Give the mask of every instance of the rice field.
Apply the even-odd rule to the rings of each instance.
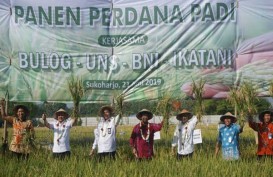
[[[214,156],[215,147],[217,135],[217,129],[216,125],[205,126],[200,124],[196,127],[202,130],[203,143],[196,145],[194,155],[192,159],[184,159],[180,161],[176,160],[175,156],[171,154],[171,142],[174,126],[172,126],[168,135],[161,133],[161,139],[155,141],[155,156],[153,160],[149,161],[136,161],[133,156],[129,144],[129,139],[131,131],[133,127],[129,126],[119,126],[117,129],[117,159],[114,161],[107,160],[100,162],[96,161],[96,156],[91,158],[88,156],[94,137],[93,133],[94,127],[73,127],[71,130],[70,144],[71,142],[71,157],[64,160],[59,160],[53,159],[51,150],[47,149],[45,145],[50,144],[53,138],[53,133],[49,130],[45,128],[35,128],[36,134],[37,149],[32,152],[28,161],[23,160],[19,161],[15,158],[8,152],[5,156],[1,155],[0,162],[0,177],[15,177],[19,176],[28,177],[57,177],[61,176],[72,177],[95,176],[116,176],[120,177],[135,176],[139,177],[154,176],[198,176],[218,177],[222,176],[243,177],[243,176],[250,177],[255,176],[264,177],[273,176],[272,160],[267,159],[264,161],[258,162],[255,155],[256,147],[253,131],[246,125],[244,132],[240,136],[241,159],[237,161],[223,161],[220,153],[218,157]],[[9,129],[9,136],[13,131]],[[0,129],[1,133],[2,137],[3,129]]]

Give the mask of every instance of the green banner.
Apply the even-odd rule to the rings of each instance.
[[[52,0],[45,1],[39,0],[1,0],[0,5],[0,94],[4,95],[8,89],[12,101],[72,101],[68,91],[67,80],[72,76],[81,77],[86,91],[83,101],[92,102],[109,102],[115,93],[124,93],[126,100],[138,100],[157,99],[167,92],[178,98],[192,94],[192,81],[206,80],[204,98],[226,98],[230,88],[246,81],[250,82],[257,87],[261,97],[269,94],[268,87],[273,78],[273,13],[271,9],[273,2],[265,0],[258,1],[250,0],[245,1],[223,0],[188,1],[176,0],[141,1],[115,1],[101,0],[78,2],[62,0],[58,1]]]

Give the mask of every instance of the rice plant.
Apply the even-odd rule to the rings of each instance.
[[[5,156],[0,156],[1,173],[0,174],[1,177],[11,176],[40,177],[52,177],[61,176],[72,177],[79,176],[83,177],[96,176],[106,177],[119,176],[124,177],[131,176],[129,177],[149,176],[153,177],[170,176],[174,177],[183,176],[199,177],[210,176],[218,176],[263,177],[272,176],[272,162],[269,158],[263,161],[257,161],[255,153],[257,147],[255,143],[253,132],[250,128],[246,127],[243,133],[240,135],[241,159],[237,161],[224,161],[221,157],[217,158],[213,157],[214,152],[215,142],[217,135],[217,125],[211,125],[202,131],[203,143],[195,146],[195,151],[192,159],[184,159],[177,162],[176,157],[170,154],[172,135],[166,135],[162,136],[161,140],[156,140],[154,145],[155,151],[155,157],[150,161],[136,161],[131,152],[128,142],[133,126],[121,126],[125,132],[125,136],[117,133],[117,159],[113,161],[107,159],[99,163],[96,158],[89,158],[88,154],[90,149],[91,143],[94,138],[93,131],[95,127],[74,127],[71,131],[71,157],[63,160],[53,159],[51,151],[45,148],[41,148],[32,152],[28,161],[19,161],[8,152]],[[42,141],[48,135],[53,136],[46,128],[36,128],[37,140]],[[175,127],[171,124],[170,131],[172,133]]]
[[[269,94],[273,99],[273,83],[272,81],[269,85]]]
[[[71,117],[78,119],[80,117],[79,114],[79,106],[81,99],[82,98],[84,94],[84,90],[82,80],[78,78],[74,78],[72,75],[68,81],[68,88],[72,98],[74,107],[73,108],[72,115]]]
[[[239,121],[239,124],[243,127],[245,123],[245,120],[247,116],[252,116],[256,114],[257,113],[257,109],[254,101],[258,99],[257,94],[257,90],[251,83],[245,82],[239,87],[237,87],[230,89],[229,95],[227,99],[235,108],[237,112],[236,115]]]
[[[113,99],[114,108],[115,112],[119,117],[120,120],[123,116],[124,112],[124,103],[125,97],[123,93],[119,94],[116,94]]]
[[[204,80],[200,79],[199,82],[196,83],[194,80],[192,83],[192,90],[193,96],[195,100],[195,113],[197,117],[198,121],[202,121],[201,120],[204,114],[205,108],[204,104],[203,99],[204,86],[206,82]]]
[[[169,120],[171,115],[172,107],[172,100],[173,100],[170,94],[166,94],[160,99],[159,100],[157,105],[156,112],[157,114],[162,115],[164,121],[163,126],[163,127],[165,134],[168,134],[169,130]]]

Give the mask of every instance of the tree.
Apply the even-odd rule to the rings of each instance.
[[[209,100],[205,100],[204,102],[206,109],[206,114],[211,115],[222,115],[229,111],[230,112],[234,112],[235,110],[233,106],[224,99],[219,99],[215,100],[211,99]],[[259,112],[263,112],[261,111],[265,110],[269,109],[271,104],[264,98],[260,98],[254,102],[257,107],[257,111]]]

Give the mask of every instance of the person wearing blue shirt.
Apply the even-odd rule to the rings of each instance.
[[[223,123],[224,121],[224,126],[219,129],[218,140],[216,145],[215,154],[216,157],[220,149],[220,144],[222,148],[222,155],[223,159],[228,160],[238,160],[239,158],[239,135],[242,131],[242,128],[237,124],[234,123],[237,121],[237,118],[234,116],[229,112],[219,118]]]

